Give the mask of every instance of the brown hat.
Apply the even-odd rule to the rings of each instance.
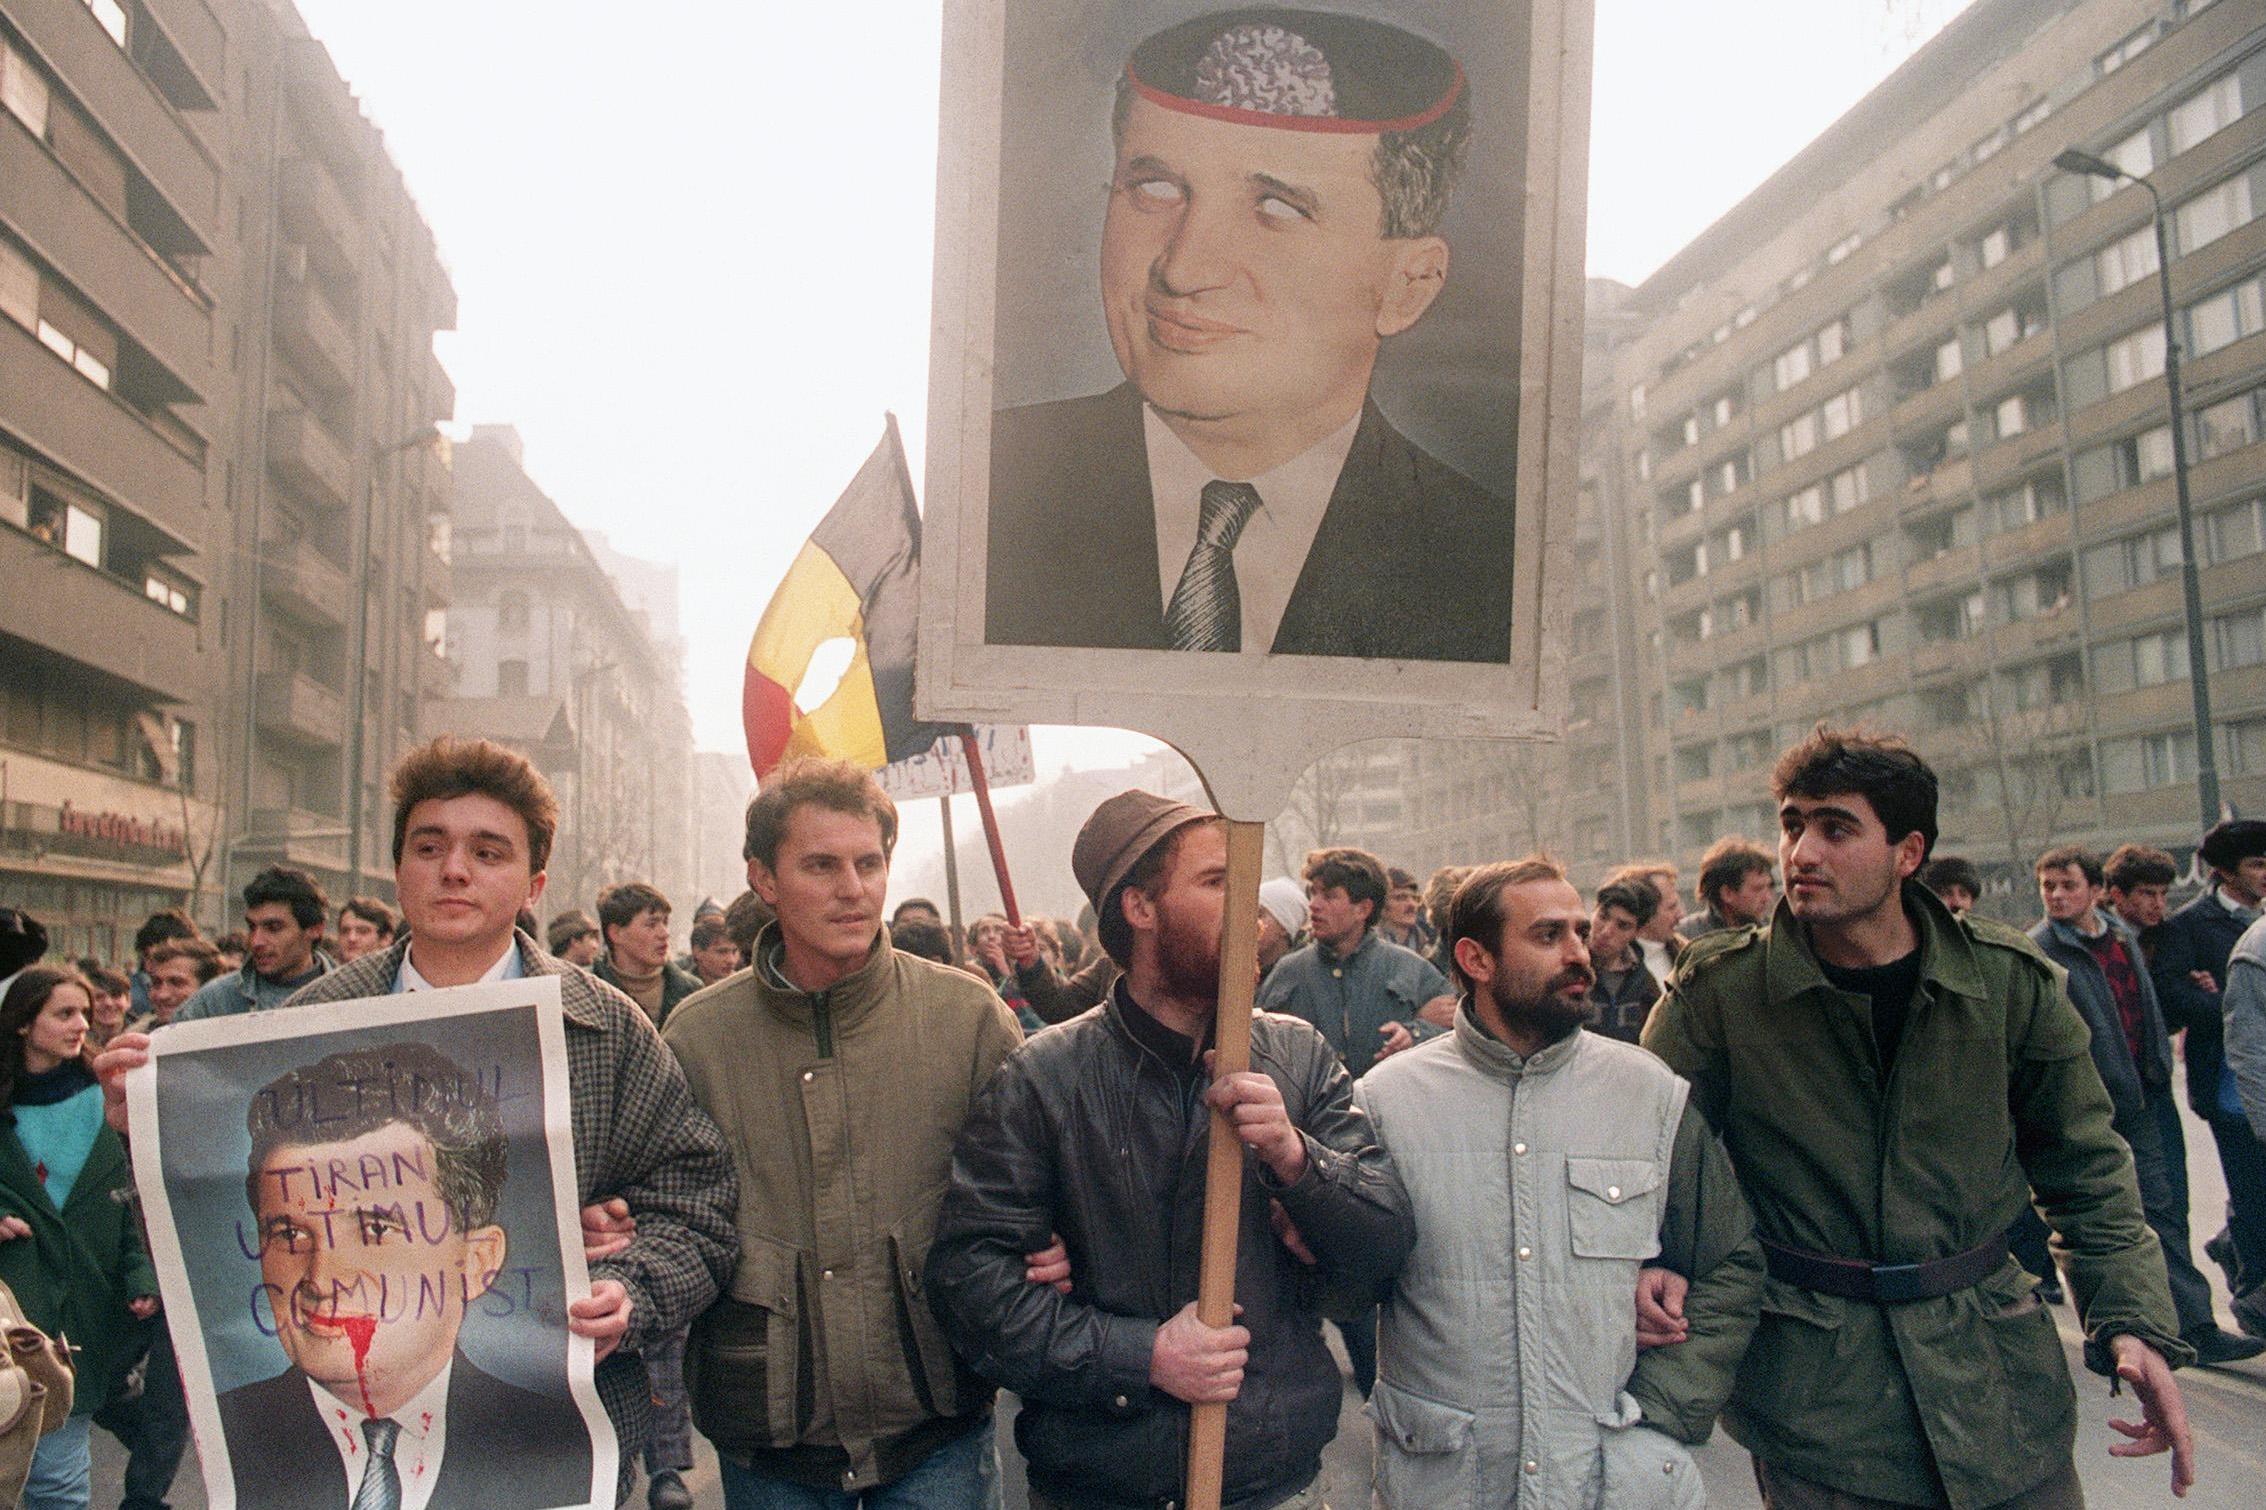
[[[1074,842],[1071,860],[1073,873],[1099,916],[1107,918],[1107,900],[1140,861],[1157,844],[1178,828],[1214,816],[1187,804],[1135,788],[1105,799],[1085,821]]]

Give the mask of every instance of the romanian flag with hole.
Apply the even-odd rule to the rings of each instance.
[[[751,764],[760,782],[791,756],[813,755],[845,759],[875,769],[928,748],[942,731],[914,720],[913,700],[920,522],[899,431],[892,414],[882,440],[798,554],[758,623],[749,654],[743,689],[743,720]],[[830,697],[807,713],[793,699],[820,645],[845,637],[856,647],[848,668]]]

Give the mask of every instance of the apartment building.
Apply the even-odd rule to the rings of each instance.
[[[1654,846],[1690,861],[1718,835],[1773,831],[1765,777],[1773,754],[1818,719],[1861,720],[1910,735],[1943,774],[1943,849],[1969,854],[2026,893],[2028,859],[2052,842],[2194,844],[2196,800],[2154,230],[2145,189],[2056,171],[2051,159],[2075,145],[2152,179],[2170,214],[2173,294],[2183,348],[2207,638],[2225,800],[2255,812],[2266,797],[2266,360],[2260,312],[2266,245],[2266,15],[2251,5],[2153,0],[1983,0],[1634,294],[1643,329],[1614,353],[1626,447],[1620,471],[1654,558],[1627,587],[1656,614],[1659,654],[1644,691]]]
[[[242,101],[231,101],[231,160],[240,165],[232,259],[237,307],[254,312],[230,332],[238,405],[230,584],[237,613],[224,727],[237,793],[230,880],[280,859],[305,866],[337,894],[391,891],[391,812],[383,786],[392,763],[422,737],[421,704],[447,682],[427,621],[445,609],[449,576],[435,524],[449,507],[445,450],[433,425],[454,415],[454,387],[433,353],[433,333],[455,327],[456,298],[431,236],[397,168],[324,49],[288,5],[242,4]]]
[[[1640,852],[1675,856],[1688,874],[1714,838],[1775,832],[1766,779],[1775,754],[1819,720],[1861,721],[1911,737],[1943,774],[1942,849],[1975,857],[2010,908],[2028,907],[2028,860],[2050,843],[2148,841],[2184,853],[2196,842],[2195,767],[2152,206],[2144,188],[2058,172],[2052,158],[2073,145],[2149,177],[2167,206],[2222,799],[2247,813],[2266,810],[2266,128],[2266,11],[2230,0],[1980,0],[1830,128],[1625,299],[1592,298],[1572,655],[1572,729],[1562,754],[1407,747],[1403,819],[1360,836],[1411,869],[1504,853],[1539,837],[1593,881],[1600,862]]]
[[[432,332],[454,325],[454,298],[428,232],[374,129],[292,7],[254,0],[0,0],[0,581],[0,891],[48,919],[63,951],[117,958],[143,915],[185,902],[215,923],[250,870],[282,858],[306,865],[340,895],[355,887],[357,862],[389,875],[378,786],[387,762],[417,730],[421,692],[437,663],[422,629],[446,595],[446,576],[427,548],[429,515],[446,511],[445,473],[434,456],[402,449],[453,411],[453,391],[432,354]]]
[[[693,738],[676,657],[655,638],[651,617],[634,611],[588,541],[525,470],[522,439],[509,425],[478,425],[453,454],[454,502],[449,536],[454,588],[444,642],[455,694],[427,710],[437,728],[500,739],[525,751],[552,781],[562,807],[560,831],[551,861],[548,910],[591,906],[599,888],[619,880],[647,880],[673,899],[680,936],[690,925],[692,909],[716,879],[714,840],[696,849],[693,830],[706,811],[694,794]]]

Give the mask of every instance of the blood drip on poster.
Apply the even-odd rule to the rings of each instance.
[[[366,1373],[366,1363],[378,1324],[378,1317],[366,1315],[348,1315],[336,1317],[336,1324],[347,1337],[353,1354],[357,1382],[366,1416],[376,1416]]]

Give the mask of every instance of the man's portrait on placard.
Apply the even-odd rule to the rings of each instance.
[[[541,1107],[546,1092],[533,1006],[360,1031],[203,1048],[174,1058],[156,1092],[170,1212],[195,1304],[222,1442],[238,1507],[536,1510],[587,1504],[592,1486],[593,1438],[567,1380],[564,1276]]]
[[[1334,9],[1007,0],[983,638],[987,644],[1500,663],[1510,658],[1525,156],[1526,8],[1429,0],[1356,0]]]

